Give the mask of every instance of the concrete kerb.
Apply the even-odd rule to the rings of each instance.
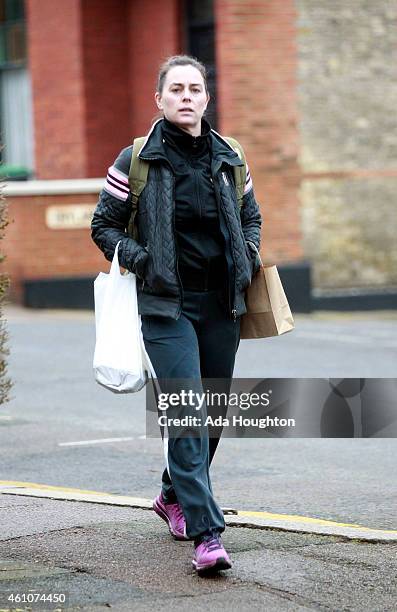
[[[379,542],[397,542],[397,530],[385,530],[366,527],[361,525],[337,522],[305,516],[281,514],[276,514],[268,512],[236,510],[231,508],[222,508],[225,516],[225,523],[230,527],[242,527],[252,529],[265,529],[317,535],[325,535],[341,537],[348,539],[374,543]],[[41,484],[7,481],[0,481],[0,494],[45,498],[67,501],[75,501],[152,510],[152,500],[137,497],[107,494],[107,493],[46,485]]]

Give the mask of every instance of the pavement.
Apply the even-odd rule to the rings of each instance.
[[[191,564],[193,543],[172,540],[165,523],[151,510],[151,500],[30,483],[1,481],[0,486],[0,610],[103,610],[111,608],[119,611],[174,610],[222,610],[226,608],[246,610],[350,610],[391,611],[396,609],[397,531],[376,529],[296,516],[225,509],[226,526],[222,541],[233,559],[233,569],[206,578],[198,577]],[[9,605],[10,594],[26,596],[30,594],[65,594],[65,604]]]

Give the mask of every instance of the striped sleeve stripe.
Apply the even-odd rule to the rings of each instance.
[[[113,177],[113,178],[118,180],[126,186],[128,187],[128,176],[123,173],[119,170],[113,165],[108,169],[108,173],[110,173]]]
[[[253,185],[249,169],[247,164],[247,166],[246,181],[244,191],[244,195],[250,191],[253,187]]]
[[[128,198],[129,190],[128,178],[124,174],[119,171],[112,165],[108,170],[106,181],[104,188],[112,195],[124,201]]]

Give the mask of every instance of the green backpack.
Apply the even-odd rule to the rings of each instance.
[[[137,212],[139,197],[147,183],[147,179],[150,163],[139,158],[138,154],[144,143],[146,137],[140,137],[134,139],[129,175],[129,185],[132,197],[132,212],[127,231],[130,236],[136,239],[138,238],[137,229],[135,222],[135,217]],[[233,166],[238,204],[240,209],[242,208],[244,191],[246,180],[246,162],[244,152],[240,144],[234,139],[230,137],[223,137],[228,142],[238,155],[240,159],[244,162],[244,166]]]

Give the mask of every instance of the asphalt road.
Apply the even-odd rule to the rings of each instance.
[[[163,463],[161,440],[145,438],[145,391],[132,395],[116,396],[95,383],[92,373],[92,359],[95,333],[93,313],[32,311],[10,308],[7,312],[10,336],[10,374],[14,382],[12,401],[2,407],[0,418],[0,445],[1,479],[81,488],[151,498],[157,494]],[[397,488],[395,474],[396,439],[384,437],[369,439],[222,439],[212,467],[213,487],[220,505],[240,509],[302,515],[360,524],[375,528],[396,529]],[[293,334],[264,341],[242,341],[238,353],[235,375],[241,377],[395,377],[397,361],[397,313],[300,316]]]

